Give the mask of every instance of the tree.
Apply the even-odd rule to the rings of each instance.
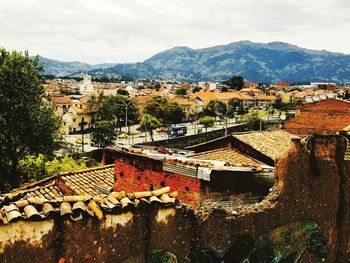
[[[117,94],[125,96],[129,96],[129,92],[126,90],[122,89],[118,89],[117,92]]]
[[[232,76],[230,79],[222,83],[225,84],[231,89],[240,90],[244,87],[245,83],[243,77],[241,76]]]
[[[175,90],[175,94],[178,95],[183,96],[187,94],[187,90],[184,88],[178,88]]]
[[[176,103],[168,103],[165,107],[164,111],[164,115],[163,124],[175,124],[182,123],[185,117],[185,114],[180,106]]]
[[[0,54],[0,158],[0,189],[11,188],[19,186],[21,179],[19,175],[18,168],[19,160],[24,158],[26,155],[43,153],[45,155],[51,155],[55,149],[59,149],[58,136],[59,119],[56,117],[53,105],[44,98],[44,91],[43,86],[44,78],[39,74],[43,68],[38,62],[38,57],[32,59],[27,53],[11,52],[1,49]]]
[[[202,90],[198,87],[194,87],[192,90],[192,93],[195,93],[200,91]]]
[[[28,155],[23,159],[19,161],[19,170],[24,174],[30,175],[36,180],[40,180],[46,177],[59,174],[60,173],[64,173],[87,168],[86,161],[85,159],[75,159],[69,156],[65,156],[62,158],[55,158],[50,160],[42,154],[38,154],[37,156],[33,155]]]
[[[210,100],[204,109],[204,115],[207,116],[218,117],[221,121],[227,114],[227,105],[223,102],[219,100]]]
[[[254,113],[249,114],[246,119],[246,125],[249,131],[250,130],[259,130],[264,128],[263,125],[264,124],[260,118],[259,117],[257,112],[252,112]]]
[[[108,146],[113,146],[117,135],[117,133],[115,129],[115,123],[112,121],[97,121],[94,130],[91,134],[91,139],[92,143],[96,145],[100,148],[106,149],[104,148]]]
[[[145,114],[142,118],[140,123],[140,127],[141,131],[149,132],[151,137],[151,140],[154,141],[153,136],[153,130],[161,126],[161,124],[159,120],[155,117],[151,115],[147,114]]]
[[[138,112],[136,107],[131,98],[125,96],[119,95],[103,97],[102,101],[99,106],[96,116],[97,121],[107,120],[108,121],[115,121],[117,127],[121,127],[125,125],[126,111],[127,106],[128,114],[127,118],[128,125],[135,123],[138,119]]]
[[[185,115],[183,111],[179,105],[175,103],[169,103],[166,98],[158,96],[157,97],[153,97],[147,104],[144,110],[144,113],[147,114],[154,116],[157,119],[164,125],[168,124],[181,123],[185,117]]]
[[[214,118],[210,116],[206,116],[204,117],[203,117],[198,120],[199,122],[199,124],[203,125],[205,128],[207,133],[207,128],[209,127],[213,127],[214,125]]]

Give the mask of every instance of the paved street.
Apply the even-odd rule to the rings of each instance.
[[[131,135],[127,138],[118,138],[115,143],[121,142],[131,144],[135,144],[147,142],[152,141],[148,132],[147,134],[143,133],[138,132],[139,125],[130,126],[130,133]],[[187,123],[187,135],[191,135],[196,133],[205,132],[205,128],[201,125],[196,125],[192,123]],[[80,134],[76,134],[72,135],[65,135],[63,136],[66,141],[74,145],[79,146],[81,152],[81,142],[79,142],[79,138],[81,141],[82,135]],[[86,144],[84,144],[84,151],[87,152],[92,151],[98,149],[97,147],[91,146],[90,134],[84,134],[84,140]],[[168,139],[168,135],[164,132],[160,133],[154,131],[154,140],[161,140]],[[211,131],[224,128],[226,124],[217,122],[214,127],[208,128],[208,131]],[[231,126],[235,124],[234,120],[230,120],[227,126]],[[121,132],[125,132],[125,127],[123,127]]]

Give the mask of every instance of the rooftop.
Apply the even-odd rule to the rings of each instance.
[[[260,167],[261,163],[254,159],[235,150],[231,148],[227,147],[226,148],[222,148],[204,152],[199,153],[192,155],[191,154],[191,158],[208,160],[214,160],[226,162],[228,165],[232,166],[236,166],[241,167],[239,166],[248,167]]]
[[[252,132],[232,135],[237,139],[250,146],[274,160],[288,153],[288,152],[293,146],[291,139],[294,136],[282,130],[278,130],[276,131]]]

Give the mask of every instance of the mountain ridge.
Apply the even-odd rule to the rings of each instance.
[[[248,80],[258,82],[293,81],[324,81],[341,83],[350,81],[350,55],[338,52],[332,52],[324,50],[316,50],[308,49],[284,42],[276,41],[265,43],[259,43],[246,40],[204,48],[194,49],[184,46],[177,46],[160,52],[141,62],[133,63],[105,63],[93,65],[77,62],[62,62],[45,58],[39,59],[46,67],[45,73],[57,76],[78,76],[88,72],[94,76],[100,75],[130,76],[136,78],[163,79],[185,81],[220,81],[228,79],[231,75],[241,75]]]

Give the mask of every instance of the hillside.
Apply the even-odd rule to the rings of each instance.
[[[200,49],[192,49],[188,47],[176,47],[159,53],[141,63],[117,64],[110,68],[108,64],[103,64],[98,67],[77,62],[59,63],[47,63],[47,72],[51,72],[55,75],[76,74],[83,71],[87,71],[93,75],[114,74],[131,76],[135,78],[145,77],[150,78],[174,79],[182,81],[192,81],[207,80],[216,81],[225,80],[234,75],[241,75],[246,79],[257,82],[296,81],[328,81],[342,83],[350,80],[350,55],[326,51],[309,50],[283,42],[257,43],[246,41],[241,41],[228,44]]]

